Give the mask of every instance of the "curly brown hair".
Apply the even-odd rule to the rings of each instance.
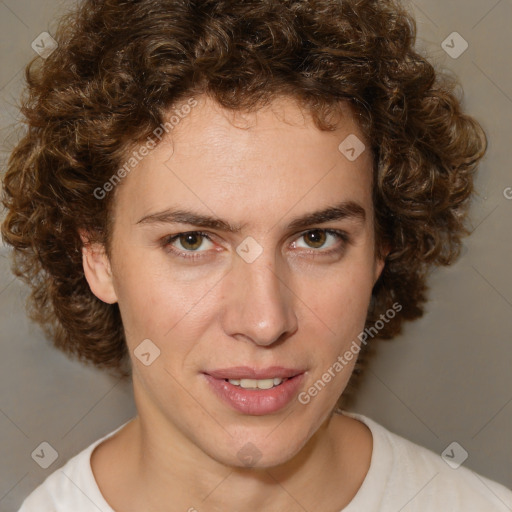
[[[27,307],[30,318],[39,323],[57,347],[99,367],[122,369],[128,353],[118,305],[104,303],[93,295],[84,276],[79,228],[87,231],[111,253],[112,210],[117,188],[98,201],[93,190],[103,186],[125,159],[128,151],[152,134],[165,121],[171,107],[196,95],[207,94],[227,109],[255,111],[282,94],[291,96],[310,112],[318,129],[334,130],[341,101],[350,103],[373,152],[376,253],[381,256],[386,243],[391,248],[382,274],[374,288],[366,324],[371,326],[397,302],[402,306],[400,313],[388,320],[375,338],[391,338],[400,332],[403,322],[421,317],[426,297],[428,271],[436,265],[451,265],[459,255],[462,236],[470,234],[465,224],[475,168],[487,149],[486,136],[477,121],[462,112],[457,80],[438,70],[415,50],[416,26],[413,18],[396,0],[115,0],[87,0],[61,20],[55,37],[59,47],[46,59],[36,58],[26,68],[27,89],[21,108],[28,130],[12,152],[3,181],[2,203],[8,211],[1,230],[4,241],[14,247],[13,272],[32,287]]]

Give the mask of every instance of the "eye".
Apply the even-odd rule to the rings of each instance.
[[[207,252],[207,250],[212,248],[214,244],[206,233],[195,231],[191,232],[186,232],[173,235],[164,239],[163,246],[174,252],[185,257],[191,257],[185,254],[187,253],[200,253]],[[205,240],[209,244],[204,249],[204,244]],[[204,250],[199,250],[202,246]],[[179,250],[183,248],[183,252]]]
[[[302,233],[298,240],[293,242],[292,246],[309,249],[327,249],[322,251],[314,251],[312,252],[332,253],[343,249],[345,245],[349,240],[348,235],[343,231],[324,229],[315,229]],[[306,245],[299,245],[299,241],[304,241]]]
[[[215,246],[209,234],[198,231],[191,231],[168,236],[163,239],[161,243],[165,250],[170,252],[179,257],[192,260],[212,256],[209,254]],[[292,242],[292,248],[311,249],[305,253],[316,255],[328,255],[334,253],[339,253],[343,251],[346,245],[350,240],[348,234],[343,231],[328,229],[313,229],[302,233],[299,238]],[[305,245],[301,245],[301,241],[305,241]]]

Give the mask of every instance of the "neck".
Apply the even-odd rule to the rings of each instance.
[[[162,424],[151,423],[151,430],[139,416],[127,425],[111,448],[110,461],[115,460],[116,471],[111,463],[107,469],[98,457],[96,478],[105,497],[114,509],[121,511],[129,510],[164,511],[187,511],[192,512],[236,510],[240,512],[269,511],[292,512],[310,510],[324,510],[328,512],[338,512],[352,500],[363,481],[370,464],[372,445],[371,434],[366,426],[354,419],[338,414],[331,414],[297,454],[284,464],[266,468],[244,468],[227,466],[209,457],[181,433]],[[115,488],[131,488],[128,500],[116,493]],[[112,482],[112,474],[118,474],[118,481]],[[105,467],[106,475],[102,474],[101,467]]]

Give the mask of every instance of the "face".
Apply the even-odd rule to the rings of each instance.
[[[364,139],[347,106],[337,131],[320,131],[291,99],[282,98],[254,114],[229,114],[211,100],[200,96],[189,114],[126,176],[116,193],[112,256],[104,274],[86,271],[91,288],[100,299],[119,304],[133,366],[134,392],[141,422],[149,428],[180,439],[180,446],[231,466],[245,466],[248,458],[258,467],[270,467],[294,458],[330,414],[349,379],[356,358],[345,362],[341,370],[334,363],[353,345],[364,326],[372,289],[384,264],[375,258],[372,194],[372,157],[367,149],[355,161],[351,152],[343,153],[337,148],[349,135]]]

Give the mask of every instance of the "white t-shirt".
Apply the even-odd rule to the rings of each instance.
[[[341,512],[512,512],[512,491],[498,483],[481,476],[462,466],[454,469],[439,455],[390,432],[382,426],[365,416],[359,414],[344,412],[348,416],[358,419],[368,426],[373,436],[373,449],[370,467],[362,485],[353,499]],[[52,474],[24,500],[19,512],[114,512],[100,492],[91,469],[90,458],[95,447],[121,429],[123,425],[111,433],[93,443]],[[458,457],[457,446],[447,452],[447,459],[454,465]]]

